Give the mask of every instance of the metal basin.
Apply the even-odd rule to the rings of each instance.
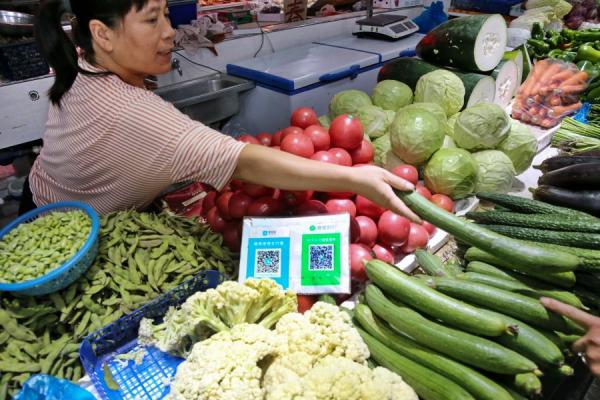
[[[239,109],[239,94],[254,87],[253,82],[224,74],[216,74],[174,84],[156,89],[155,93],[173,105],[191,118],[208,125],[228,118],[238,113]]]
[[[0,10],[0,33],[8,35],[27,35],[33,33],[35,17],[33,15],[17,12]]]

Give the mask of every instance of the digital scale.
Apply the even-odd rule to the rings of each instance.
[[[419,27],[411,20],[406,17],[401,15],[381,14],[373,16],[368,14],[367,18],[356,21],[357,26],[352,34],[361,37],[367,37],[388,40],[397,40],[418,31]]]

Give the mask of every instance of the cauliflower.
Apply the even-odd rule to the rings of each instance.
[[[243,284],[232,281],[226,281],[214,289],[196,293],[186,300],[180,309],[169,310],[162,323],[155,325],[150,320],[142,320],[139,331],[140,343],[148,345],[154,345],[162,351],[172,353],[183,357],[188,353],[191,346],[217,332],[227,331],[237,325],[247,323],[257,323],[266,328],[272,328],[282,316],[297,310],[297,299],[295,293],[283,290],[277,283],[269,279],[249,279]]]

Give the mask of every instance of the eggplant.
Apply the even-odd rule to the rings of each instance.
[[[595,216],[600,217],[600,190],[584,190],[580,191],[572,190],[550,186],[543,185],[531,190],[533,194],[534,199],[551,204],[570,208],[586,212]]]
[[[545,173],[556,170],[573,165],[588,163],[600,163],[600,153],[596,155],[593,154],[588,156],[579,154],[576,156],[557,156],[549,158],[545,160],[540,164],[532,167]]]
[[[591,190],[600,189],[600,162],[587,162],[589,163],[576,164],[568,166],[548,172],[539,178],[538,184],[555,186],[570,189],[586,189]]]

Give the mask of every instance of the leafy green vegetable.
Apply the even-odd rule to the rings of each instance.
[[[457,113],[461,110],[464,104],[465,88],[463,83],[457,75],[447,70],[440,69],[426,74],[421,77],[417,83],[415,91],[415,102],[433,102],[442,106],[447,117]]]
[[[391,147],[390,134],[388,133],[376,139],[372,142],[374,149],[374,160],[375,164],[386,169],[390,170],[401,164],[405,164],[406,163],[394,154]]]
[[[423,164],[442,146],[445,134],[444,128],[433,115],[428,111],[408,107],[401,109],[390,128],[390,138],[393,152],[404,161],[416,166]]]
[[[424,174],[426,186],[437,193],[445,194],[455,199],[463,198],[474,192],[476,182],[478,165],[472,155],[467,151],[463,149],[453,148],[443,148],[436,152],[426,166]]]
[[[521,123],[515,120],[511,120],[511,128],[507,137],[498,145],[497,149],[501,151],[509,157],[513,164],[516,174],[521,174],[530,167],[537,150],[537,140],[527,125]]]
[[[371,98],[366,93],[359,90],[350,89],[350,90],[342,91],[336,94],[329,105],[329,112],[331,119],[343,114],[350,114],[355,115],[360,108],[372,104]]]
[[[446,134],[452,138],[454,137],[454,130],[455,124],[460,114],[461,113],[456,113],[448,118],[447,125],[448,128],[447,129]]]
[[[499,105],[490,103],[479,103],[461,112],[455,123],[453,138],[458,146],[471,151],[493,149],[503,140],[507,137],[511,126],[509,118],[503,109]]]
[[[371,138],[376,138],[384,135],[387,131],[390,124],[388,114],[380,107],[373,105],[368,105],[360,108],[355,114],[355,115],[360,121],[367,136]]]
[[[442,145],[442,148],[455,148],[457,147],[455,142],[454,141],[450,136],[447,135],[444,137],[444,141]]]
[[[394,80],[383,80],[376,85],[373,91],[372,98],[373,104],[387,110],[395,111],[413,102],[413,93],[410,87],[404,83]]]
[[[477,163],[478,167],[475,190],[477,192],[507,193],[512,186],[516,173],[510,158],[505,154],[498,150],[486,150],[471,154]]]

